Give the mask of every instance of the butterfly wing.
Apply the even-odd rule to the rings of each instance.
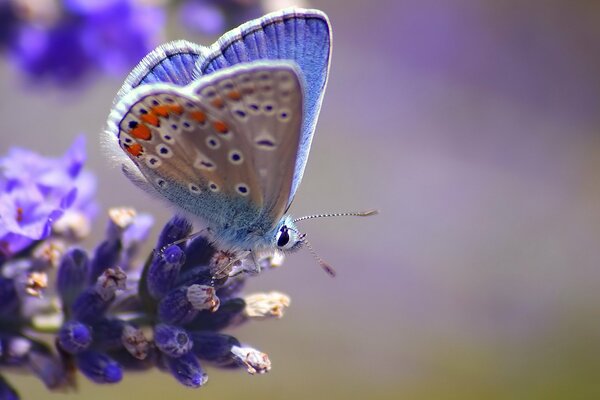
[[[134,88],[141,85],[162,82],[172,83],[180,86],[184,86],[191,82],[194,78],[194,67],[197,62],[203,59],[202,55],[207,51],[207,48],[184,40],[179,40],[163,44],[155,49],[143,58],[126,79],[123,85],[119,91],[114,102],[115,103]]]
[[[320,11],[294,8],[272,13],[244,24],[224,35],[207,50],[205,57],[199,59],[196,69],[198,75],[210,74],[227,67],[249,61],[271,59],[292,60],[297,63],[305,79],[304,118],[289,201],[291,203],[303,175],[322,102],[330,65],[331,43],[331,29],[327,16]]]
[[[279,221],[285,210],[292,192],[292,180],[301,133],[303,110],[303,92],[299,70],[293,63],[278,61],[244,63],[201,78],[182,88],[168,84],[158,83],[137,87],[119,101],[110,116],[108,132],[113,134],[118,145],[148,185],[180,208],[200,217],[213,226],[233,226],[241,230],[259,224],[263,233],[267,232]],[[241,241],[245,239],[232,237],[229,242]]]
[[[183,40],[178,40],[161,45],[144,57],[128,76],[113,101],[113,108],[128,94],[134,89],[140,86],[160,82],[171,83],[180,86],[184,86],[190,83],[194,78],[194,65],[201,60],[208,48]],[[136,166],[118,147],[118,133],[109,118],[108,124],[104,131],[101,140],[105,151],[122,170],[125,175],[140,188],[150,193],[154,192],[152,186],[140,172]]]

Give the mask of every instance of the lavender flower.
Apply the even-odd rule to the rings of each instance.
[[[111,218],[105,238],[91,255],[78,248],[68,250],[62,258],[57,277],[57,288],[63,303],[65,321],[58,333],[58,345],[61,351],[69,356],[86,377],[97,383],[116,383],[128,369],[143,369],[155,366],[169,373],[184,386],[199,387],[207,381],[207,375],[202,364],[206,362],[222,367],[243,366],[251,374],[267,372],[272,365],[266,355],[250,347],[243,346],[235,337],[218,332],[253,318],[263,318],[269,315],[280,316],[283,308],[289,306],[289,297],[279,294],[259,294],[250,297],[249,307],[239,293],[245,280],[243,276],[215,278],[218,262],[228,255],[213,248],[205,237],[200,236],[187,240],[193,228],[185,218],[175,217],[164,226],[154,250],[141,268],[132,267],[130,247],[139,248],[140,241],[132,241],[131,237],[145,238],[147,234],[131,233],[145,225],[143,215],[138,216],[131,209],[110,211]],[[129,265],[125,271],[119,267],[124,260],[129,260]],[[152,334],[149,338],[144,333],[149,328]]]
[[[245,1],[241,0],[187,0],[182,5],[179,11],[182,22],[188,29],[203,34],[214,35],[230,28],[236,26],[245,21],[259,17],[263,12],[262,3],[258,0]]]
[[[92,0],[69,0],[64,2],[64,10],[57,10],[53,20],[41,22],[37,20],[15,20],[9,4],[0,9],[0,16],[12,23],[1,33],[12,42],[10,46],[13,58],[23,71],[32,78],[56,83],[62,86],[77,84],[94,72],[119,75],[128,70],[155,46],[159,39],[164,23],[164,14],[162,9],[131,0],[96,1]]]
[[[11,149],[6,157],[0,158],[0,251],[5,261],[36,242],[49,237],[53,226],[70,208],[84,224],[95,215],[95,204],[90,198],[95,188],[95,179],[87,172],[81,170],[85,159],[84,138],[80,137],[74,143],[69,151],[60,159],[45,158],[27,150],[18,148]],[[62,229],[67,233],[69,224],[64,223]],[[84,196],[77,199],[80,188]]]

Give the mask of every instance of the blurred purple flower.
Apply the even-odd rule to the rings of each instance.
[[[132,0],[89,1],[81,0],[69,0],[64,3],[66,14],[48,26],[32,22],[24,24],[18,28],[13,49],[13,56],[20,67],[30,76],[49,80],[63,85],[76,84],[93,72],[120,74],[128,70],[153,48],[159,40],[165,19],[163,10],[157,7],[144,5]]]
[[[0,49],[3,49],[7,44],[11,42],[14,36],[16,26],[18,25],[17,17],[12,6],[8,0],[0,0]]]
[[[92,199],[95,191],[95,181],[93,176],[86,172],[81,172],[85,158],[84,137],[79,137],[63,157],[58,159],[47,158],[25,149],[12,148],[7,155],[0,160],[0,251],[5,257],[9,257],[24,249],[36,241],[47,238],[51,232],[52,226],[69,208],[78,209],[85,218],[92,218],[95,211],[95,205]],[[77,200],[80,189],[83,197]]]
[[[243,22],[260,16],[263,12],[263,7],[260,0],[186,0],[180,8],[180,17],[183,24],[189,29],[201,34],[214,35],[219,34],[228,29],[238,25]]]

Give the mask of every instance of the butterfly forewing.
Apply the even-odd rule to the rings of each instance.
[[[283,214],[289,201],[302,124],[302,89],[297,70],[293,65],[283,62],[274,61],[243,64],[206,76],[183,88],[157,84],[151,88],[141,87],[123,99],[121,108],[127,110],[118,124],[120,146],[138,167],[149,183],[170,200],[179,206],[210,221],[213,213],[226,216],[222,209],[245,201],[250,209],[256,210],[255,218],[268,219],[273,226]],[[215,201],[214,196],[224,196],[230,201]],[[250,213],[238,208],[237,213]]]

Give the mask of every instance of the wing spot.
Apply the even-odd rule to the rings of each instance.
[[[264,104],[263,107],[264,112],[266,115],[270,115],[274,114],[274,105],[270,103],[266,103],[268,104]]]
[[[288,110],[284,110],[279,113],[278,118],[280,121],[285,122],[289,121],[290,117],[290,113]]]
[[[201,193],[201,190],[199,186],[193,183],[189,183],[188,186],[189,189],[192,193],[197,194]]]
[[[143,140],[151,140],[152,136],[150,128],[147,126],[142,124],[138,124],[136,127],[130,130],[129,134],[135,138]]]
[[[174,139],[171,135],[167,134],[163,134],[162,137],[165,142],[172,144],[176,141]]]
[[[216,97],[212,102],[211,100],[211,105],[216,108],[221,109],[224,107],[224,102],[222,98],[220,97]]]
[[[215,150],[219,148],[221,144],[219,140],[214,136],[211,135],[206,138],[206,144],[210,149]]]
[[[175,114],[180,115],[183,113],[183,108],[181,105],[177,104],[174,104],[168,107],[170,112]]]
[[[194,164],[195,168],[203,170],[212,171],[216,170],[216,164],[206,157],[202,155],[199,155]]]
[[[212,182],[210,182],[209,185],[209,189],[214,192],[218,192],[219,191],[219,187],[216,183]]]
[[[142,121],[154,126],[158,127],[160,126],[160,122],[158,116],[152,113],[148,113],[141,116],[140,118]]]
[[[240,119],[245,119],[247,115],[245,111],[241,110],[237,109],[239,110],[234,110],[234,115]]]
[[[156,146],[156,150],[160,157],[167,158],[169,158],[173,156],[173,154],[171,150],[167,145],[163,144],[158,144],[160,145]]]
[[[237,150],[233,150],[229,152],[229,160],[232,164],[237,165],[243,163],[243,156],[241,152]]]
[[[171,110],[171,106],[165,105],[157,105],[152,109],[152,113],[155,115],[160,116],[158,117],[168,118],[170,110]]]
[[[159,187],[165,189],[163,188],[167,187],[167,183],[164,179],[160,178],[157,178],[155,182]]]
[[[144,151],[142,146],[138,143],[135,143],[131,145],[126,145],[124,146],[127,152],[131,154],[132,156],[136,157],[140,156],[143,152]]]
[[[234,101],[238,101],[241,99],[241,95],[239,91],[235,90],[231,90],[227,95],[228,98]]]
[[[258,105],[254,103],[248,105],[249,108],[251,113],[256,115],[260,113]]]
[[[145,159],[145,161],[147,166],[152,169],[158,168],[161,164],[162,166],[162,161],[158,158],[154,156],[151,156]]]
[[[276,148],[276,143],[272,140],[268,138],[260,138],[255,141],[256,148],[257,147],[266,150],[272,150]]]
[[[249,193],[249,189],[247,185],[243,183],[241,183],[236,186],[236,189],[239,194],[243,196],[247,196]]]
[[[204,112],[200,111],[192,111],[194,112],[190,112],[190,117],[194,120],[200,124],[204,124],[206,121],[206,115]]]
[[[213,122],[213,126],[215,130],[219,133],[223,134],[227,134],[229,132],[229,128],[228,127],[224,122],[217,120]]]

